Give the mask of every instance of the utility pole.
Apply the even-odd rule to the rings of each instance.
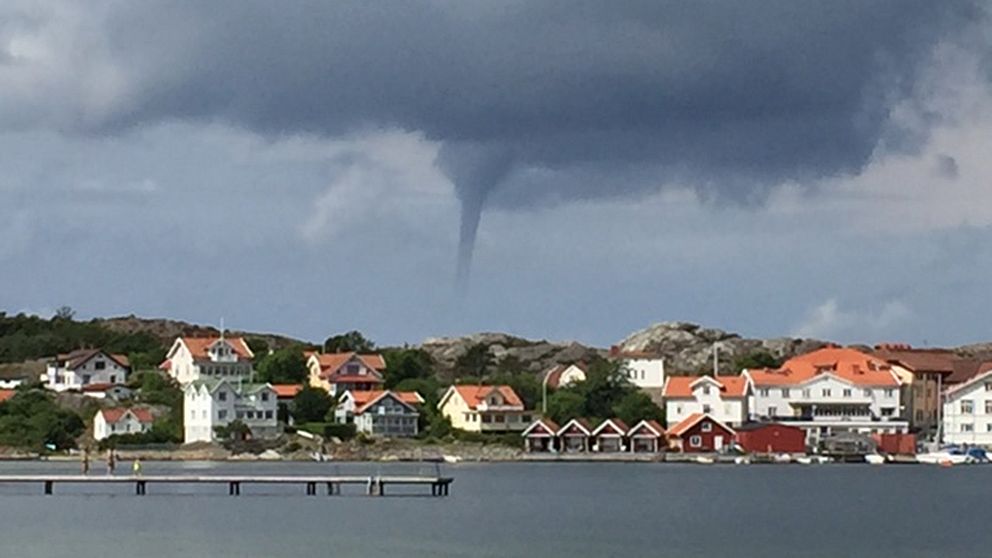
[[[718,346],[718,343],[714,342],[712,347],[713,359],[713,373],[714,377],[718,377],[719,375]]]

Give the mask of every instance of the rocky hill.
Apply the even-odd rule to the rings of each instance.
[[[430,338],[418,346],[432,356],[436,364],[438,373],[443,378],[452,377],[459,360],[475,347],[484,347],[489,357],[489,362],[495,366],[510,361],[518,368],[537,374],[559,363],[569,363],[606,355],[606,350],[585,346],[575,342],[551,342],[543,340],[535,341],[500,333],[480,333],[461,337]]]

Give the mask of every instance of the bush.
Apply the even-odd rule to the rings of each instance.
[[[28,448],[40,451],[49,445],[61,450],[76,447],[75,439],[84,433],[85,427],[83,420],[77,413],[57,406],[51,393],[41,389],[20,387],[12,398],[0,404],[0,445],[23,448]]]

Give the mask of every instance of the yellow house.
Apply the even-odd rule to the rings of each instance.
[[[382,374],[386,367],[385,359],[380,354],[360,354],[352,352],[327,354],[307,353],[308,382],[311,387],[326,389],[332,396],[337,396],[352,390],[366,391],[380,389],[385,381]]]
[[[525,430],[531,421],[531,413],[525,410],[523,402],[509,385],[456,385],[449,388],[438,404],[441,414],[449,419],[453,427],[461,430],[475,432],[513,432]]]

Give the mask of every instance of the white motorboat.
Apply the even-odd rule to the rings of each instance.
[[[703,456],[699,456],[695,458],[696,463],[703,464],[712,464],[716,461],[711,457]]]
[[[885,464],[886,460],[885,456],[877,454],[867,454],[864,458],[866,463],[874,465],[878,465]]]
[[[924,464],[949,465],[954,465],[966,463],[970,461],[970,457],[965,453],[957,453],[947,450],[939,451],[916,455],[917,462]]]

